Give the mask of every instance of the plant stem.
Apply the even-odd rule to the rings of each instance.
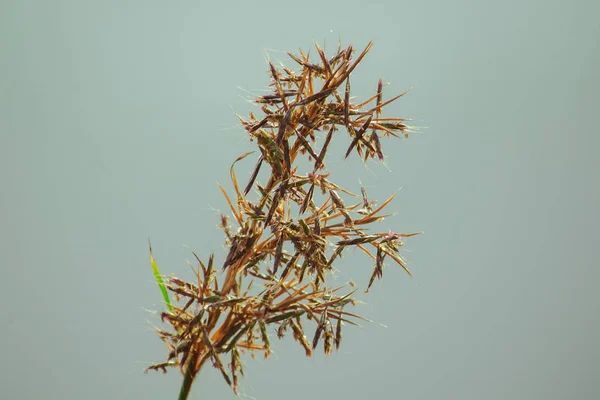
[[[198,358],[198,352],[193,352],[186,366],[186,369],[183,380],[179,395],[179,400],[187,400],[191,389],[192,384],[199,370],[195,370]]]

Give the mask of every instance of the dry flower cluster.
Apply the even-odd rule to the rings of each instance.
[[[248,135],[258,146],[260,154],[247,185],[240,189],[233,166],[252,153],[242,154],[229,169],[236,196],[231,196],[221,187],[237,229],[232,229],[229,215],[221,215],[220,228],[224,231],[228,253],[222,265],[216,267],[213,254],[205,264],[194,252],[198,265],[195,282],[186,282],[174,277],[167,277],[165,286],[178,303],[160,316],[172,329],[157,331],[169,350],[166,362],[147,368],[166,372],[167,367],[176,366],[185,374],[180,398],[186,398],[196,374],[207,361],[219,370],[226,381],[237,394],[238,376],[243,374],[240,354],[262,352],[266,358],[271,353],[269,331],[273,328],[280,339],[289,331],[309,357],[321,342],[326,355],[341,344],[343,323],[355,325],[362,317],[347,311],[345,306],[354,304],[352,282],[339,287],[327,287],[333,262],[350,247],[357,247],[374,261],[367,292],[375,278],[382,278],[384,262],[388,256],[410,274],[399,252],[402,238],[414,235],[389,232],[365,234],[366,225],[381,221],[389,214],[381,213],[394,197],[393,195],[376,208],[363,187],[359,196],[332,183],[324,161],[333,135],[342,130],[349,134],[349,144],[345,156],[356,153],[366,162],[369,158],[384,159],[381,138],[387,136],[408,137],[408,127],[402,118],[382,118],[382,109],[404,94],[383,101],[383,82],[379,80],[376,93],[361,103],[353,104],[350,92],[350,75],[371,48],[370,44],[353,60],[353,46],[339,50],[329,59],[317,44],[318,63],[312,63],[302,51],[298,55],[288,54],[299,67],[299,72],[269,63],[272,93],[256,98],[264,115],[258,118],[251,112],[248,119],[239,118]],[[312,164],[312,170],[299,172],[296,163],[302,156]],[[258,180],[260,168],[268,168],[269,179],[261,184]],[[318,146],[316,131],[324,132],[325,140]],[[355,204],[347,205],[342,197],[357,199]],[[256,200],[252,202],[247,197],[254,188]],[[317,326],[311,335],[306,328]]]

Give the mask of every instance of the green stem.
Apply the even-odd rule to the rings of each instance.
[[[183,381],[182,384],[179,395],[179,400],[187,400],[191,389],[192,384],[200,368],[197,370],[195,370],[196,364],[197,364],[198,356],[197,352],[193,352],[192,356],[190,358],[187,363]]]

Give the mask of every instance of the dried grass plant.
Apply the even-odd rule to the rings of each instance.
[[[321,343],[326,355],[341,345],[343,324],[355,325],[363,318],[346,310],[355,304],[353,282],[337,287],[328,286],[334,262],[350,247],[357,247],[372,260],[373,266],[367,289],[383,274],[384,262],[388,257],[410,274],[399,252],[403,238],[416,235],[391,232],[367,233],[367,226],[381,221],[390,214],[382,213],[393,199],[393,195],[378,206],[368,198],[363,186],[360,196],[340,187],[332,181],[325,160],[333,136],[344,130],[349,136],[345,158],[355,153],[365,162],[371,158],[383,161],[382,137],[408,137],[409,128],[403,118],[382,118],[382,109],[405,94],[383,101],[383,80],[378,81],[376,93],[364,101],[354,104],[350,91],[350,76],[371,48],[370,44],[353,60],[354,47],[339,48],[331,58],[316,44],[317,62],[313,64],[306,53],[288,54],[300,71],[268,64],[272,91],[255,99],[264,114],[260,117],[239,118],[245,130],[260,152],[250,179],[244,187],[240,187],[234,169],[235,164],[253,153],[242,154],[231,167],[230,173],[234,191],[233,197],[220,185],[232,216],[221,214],[219,227],[223,230],[228,254],[218,267],[212,254],[205,263],[194,253],[198,265],[193,283],[174,277],[162,278],[150,249],[151,263],[166,304],[166,310],[160,314],[163,323],[170,325],[169,329],[157,329],[157,333],[169,350],[166,361],[147,368],[165,372],[168,367],[178,367],[184,376],[179,398],[186,400],[195,377],[207,362],[219,370],[227,384],[237,393],[239,378],[243,373],[241,354],[261,352],[267,358],[271,352],[271,331],[281,338],[289,331],[309,357]],[[311,166],[308,172],[299,170],[299,160],[307,160]],[[260,183],[258,179],[261,168],[268,173],[266,182]],[[316,131],[324,132],[325,140],[317,143]],[[356,198],[355,204],[347,205],[348,198]],[[236,227],[230,225],[231,216]]]

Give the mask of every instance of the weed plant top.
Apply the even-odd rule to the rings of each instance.
[[[239,117],[245,131],[258,147],[258,151],[241,155],[231,166],[232,194],[220,186],[232,215],[221,214],[219,227],[223,230],[228,254],[219,264],[211,254],[205,262],[193,252],[198,264],[192,283],[173,277],[162,279],[151,253],[151,262],[167,306],[160,319],[169,327],[156,330],[168,349],[166,361],[147,368],[166,372],[167,367],[177,367],[185,375],[179,398],[187,398],[193,380],[207,362],[220,371],[225,381],[237,393],[239,376],[243,374],[241,353],[271,355],[271,331],[281,338],[289,332],[309,357],[320,344],[327,355],[341,346],[343,324],[356,325],[362,317],[347,310],[356,303],[353,296],[357,289],[352,281],[336,288],[329,285],[333,265],[350,246],[360,249],[372,267],[366,290],[383,274],[384,261],[389,258],[410,274],[399,252],[404,237],[415,235],[388,232],[368,233],[366,228],[390,215],[384,212],[394,195],[379,205],[369,200],[363,186],[358,195],[335,184],[325,163],[331,140],[347,140],[346,158],[354,154],[365,162],[371,158],[384,161],[383,139],[389,137],[408,137],[409,128],[403,118],[383,118],[382,113],[384,107],[401,97],[404,93],[384,101],[382,79],[378,81],[376,93],[365,101],[354,103],[351,94],[350,76],[371,48],[370,44],[355,58],[353,46],[338,50],[331,58],[316,44],[317,60],[311,60],[301,50],[298,55],[288,53],[297,68],[277,67],[269,62],[270,93],[256,98],[262,112],[260,116],[250,113],[248,118]],[[240,186],[234,170],[235,164],[252,155],[257,160],[248,182]],[[299,170],[299,159],[309,160],[310,170]],[[317,130],[325,135],[324,143],[316,143]],[[258,180],[260,170],[268,177],[263,183]]]

